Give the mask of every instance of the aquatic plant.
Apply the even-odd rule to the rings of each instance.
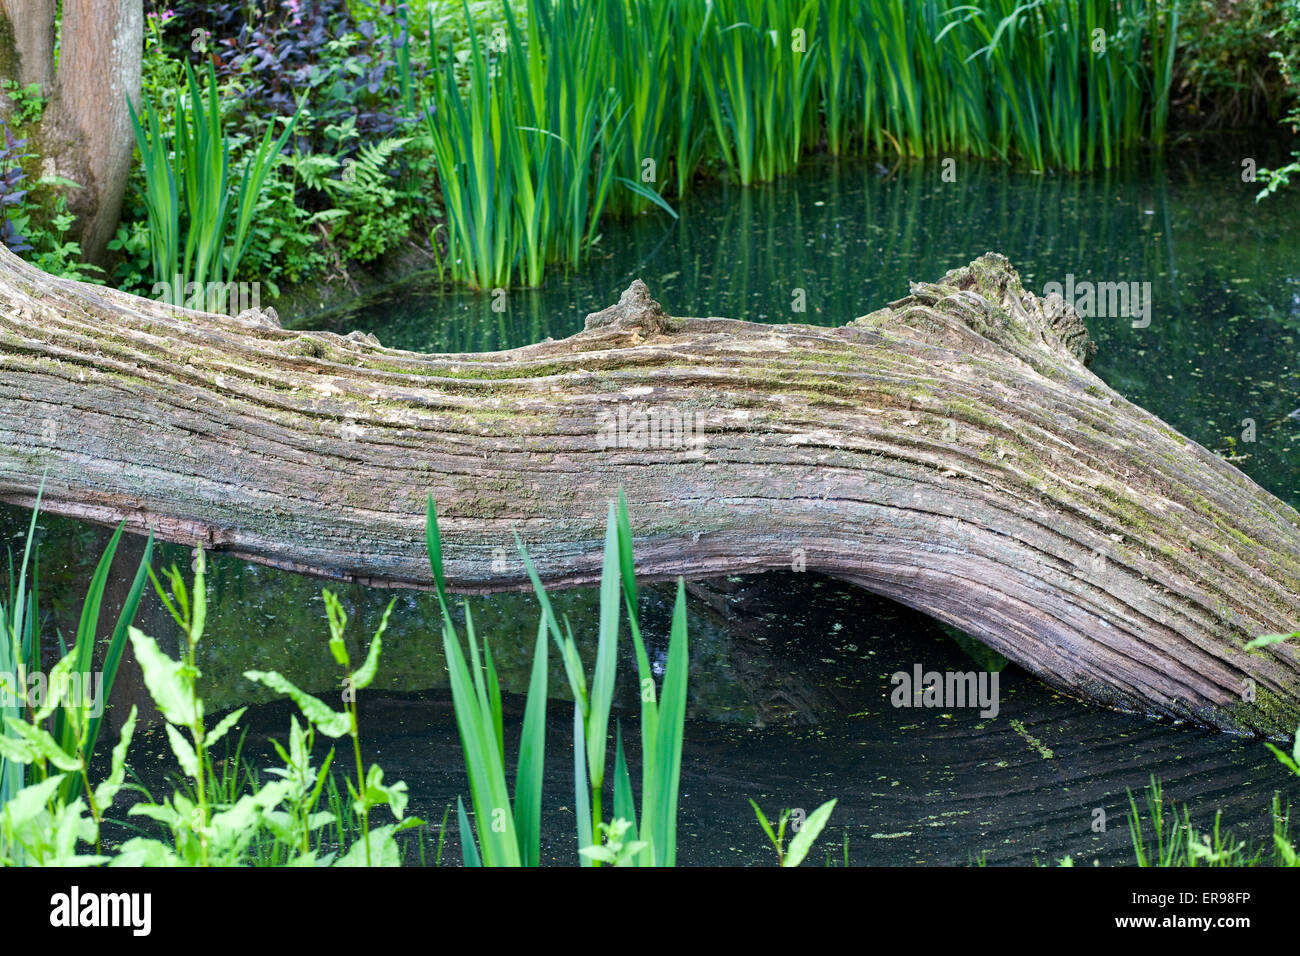
[[[78,853],[78,841],[94,843],[98,851],[102,817],[124,785],[126,751],[137,713],[133,706],[113,752],[109,776],[92,789],[88,768],[98,736],[102,712],[95,713],[110,692],[118,668],[124,635],[138,605],[152,540],[121,613],[102,666],[103,681],[96,701],[88,687],[104,587],[123,526],[119,526],[96,569],[87,592],[72,651],[61,644],[63,655],[46,676],[40,673],[42,660],[39,617],[39,561],[31,557],[43,482],[26,536],[23,558],[16,572],[11,552],[9,562],[9,598],[0,604],[0,836],[0,865],[76,865],[104,861],[105,857]],[[30,590],[26,582],[29,562],[33,574]],[[32,683],[30,674],[43,678]]]
[[[1021,158],[1036,169],[1111,166],[1145,136],[1158,145],[1163,141],[1177,40],[1178,6],[1139,0],[981,0],[975,3],[824,0],[662,0],[528,0],[522,28],[510,3],[502,1],[500,27],[487,45],[480,41],[467,3],[462,3],[470,40],[462,58],[447,52],[441,79],[424,111],[446,206],[443,266],[450,278],[485,289],[506,286],[513,277],[537,286],[551,264],[575,268],[597,240],[601,212],[632,213],[669,206],[661,197],[670,181],[683,196],[701,163],[719,164],[744,185],[793,171],[805,151],[824,137],[832,154],[842,154],[855,139],[869,152],[889,151],[912,157],[967,153],[982,157]],[[398,84],[404,102],[417,84],[408,77]],[[437,48],[430,26],[429,55]]]
[[[42,673],[42,657],[39,558],[32,553],[43,488],[38,493],[26,537],[21,561],[16,567],[12,551],[9,556],[7,599],[0,597],[0,806],[8,802],[28,783],[47,779],[50,764],[66,773],[58,789],[59,798],[67,803],[82,788],[95,821],[102,816],[87,774],[100,733],[103,707],[114,686],[127,634],[140,602],[153,545],[152,534],[100,661],[97,682],[93,673],[104,592],[124,526],[117,527],[89,581],[71,651],[59,636],[62,658],[49,674]],[[24,765],[33,766],[34,778],[27,781]]]
[[[372,638],[364,662],[354,670],[343,635],[348,618],[336,595],[327,589],[322,592],[330,629],[329,647],[334,659],[343,668],[344,712],[336,711],[319,699],[301,690],[276,672],[245,671],[246,678],[289,696],[300,708],[312,728],[331,738],[347,735],[351,739],[356,772],[356,784],[347,781],[352,810],[360,821],[362,840],[339,862],[343,865],[396,865],[401,858],[393,836],[423,822],[417,818],[403,818],[408,800],[406,783],[400,781],[385,785],[383,770],[374,763],[366,770],[362,757],[358,721],[356,692],[369,687],[377,673],[382,647],[382,640],[395,600],[390,601]],[[297,746],[290,736],[294,759],[286,760],[286,780],[297,780],[299,793],[306,795],[311,776],[296,769],[305,765],[311,753],[310,742],[302,738],[295,719],[292,731],[300,737]],[[295,817],[303,827],[304,855],[308,845],[306,829],[311,829],[312,819],[326,821],[310,812],[319,796],[321,783],[317,780],[312,791],[311,804],[299,810]],[[369,811],[386,804],[398,822],[372,832],[369,825]]]
[[[430,496],[427,519],[427,545],[443,619],[443,641],[476,821],[477,841],[462,803],[458,803],[458,816],[465,865],[537,865],[545,733],[548,634],[558,647],[574,700],[574,774],[578,845],[582,866],[612,861],[632,865],[674,866],[676,861],[676,819],[686,699],[688,650],[684,585],[679,579],[663,682],[658,692],[638,622],[631,529],[622,493],[617,507],[609,505],[601,581],[597,657],[589,684],[568,623],[562,633],[548,596],[522,543],[519,550],[542,609],[521,735],[513,811],[506,785],[500,689],[489,645],[484,641],[481,655],[467,601],[464,605],[469,657],[467,665],[447,597],[436,509]],[[609,722],[617,668],[620,598],[627,612],[641,692],[642,802],[639,824],[620,729],[616,733],[613,779],[613,820],[607,823],[604,807]]]
[[[827,823],[838,799],[833,799],[821,805],[794,828],[794,834],[787,848],[785,844],[786,827],[793,817],[793,811],[789,809],[782,810],[775,830],[757,803],[750,799],[758,821],[776,851],[779,867],[797,867],[802,863]],[[844,866],[848,866],[848,839],[845,833],[843,846]]]
[[[387,612],[360,668],[352,670],[342,635],[347,616],[325,591],[332,654],[345,670],[345,711],[341,712],[299,689],[276,672],[247,671],[244,676],[292,698],[306,720],[305,728],[292,718],[288,751],[276,744],[285,766],[267,772],[279,779],[254,787],[239,787],[237,771],[215,774],[209,751],[235,727],[247,708],[233,710],[209,730],[205,724],[205,707],[197,691],[196,651],[204,633],[207,611],[205,554],[196,550],[192,593],[175,565],[168,571],[166,587],[150,570],[156,592],[183,635],[182,656],[178,661],[163,653],[154,639],[132,626],[130,638],[148,690],[163,717],[169,745],[182,771],[194,782],[192,791],[177,790],[159,803],[151,799],[132,805],[128,815],[148,817],[168,827],[170,841],[140,835],[121,844],[114,865],[237,865],[248,862],[254,847],[274,860],[299,865],[399,865],[402,857],[394,836],[423,822],[404,815],[407,800],[405,783],[384,784],[382,770],[374,765],[364,772],[357,729],[355,691],[368,686],[377,670]],[[352,739],[358,777],[356,787],[349,786],[351,808],[359,820],[362,836],[346,853],[321,853],[311,834],[335,822],[335,813],[317,810],[333,751],[319,769],[312,764],[312,745],[316,731],[334,739],[348,734]],[[369,810],[386,803],[398,822],[370,830]],[[267,831],[280,846],[268,849],[258,835]],[[130,738],[124,730],[123,748]]]
[[[201,89],[191,66],[185,65],[186,90],[176,98],[171,128],[166,129],[157,104],[143,98],[144,121],[129,103],[132,125],[143,166],[146,186],[144,194],[154,281],[172,288],[172,303],[179,302],[193,283],[202,291],[208,284],[233,280],[248,245],[259,198],[272,165],[278,161],[305,103],[305,97],[277,140],[273,140],[275,125],[269,122],[258,147],[247,157],[240,173],[232,170],[230,140],[223,126],[220,95],[214,66],[209,61],[205,86]],[[198,295],[186,299],[184,304],[200,309],[209,307]]]
[[[1188,809],[1183,806],[1181,818],[1177,807],[1167,807],[1161,783],[1153,775],[1144,791],[1142,809],[1130,790],[1128,821],[1136,865],[1140,867],[1251,867],[1269,864],[1287,866],[1300,865],[1300,858],[1289,838],[1289,812],[1282,809],[1279,794],[1274,795],[1271,815],[1273,827],[1271,854],[1266,846],[1250,850],[1246,842],[1235,838],[1221,827],[1221,811],[1217,812],[1211,830],[1202,831],[1193,826]],[[1294,768],[1287,757],[1270,744],[1275,753]],[[1143,824],[1143,809],[1150,829],[1149,838]],[[1300,731],[1298,731],[1296,755],[1300,759]]]
[[[615,160],[623,148],[625,128],[624,94],[609,85],[609,55],[603,36],[589,25],[601,15],[601,0],[562,0],[531,4],[526,25],[521,29],[508,4],[503,7],[507,28],[497,38],[498,49],[488,51],[471,32],[466,90],[458,88],[455,57],[448,53],[442,82],[425,114],[446,207],[444,270],[454,279],[485,289],[508,285],[516,270],[527,285],[539,285],[547,265],[577,266],[598,237],[598,222],[615,183]],[[622,187],[645,199],[663,204],[656,193],[626,175],[617,178]]]

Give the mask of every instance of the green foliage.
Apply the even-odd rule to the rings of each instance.
[[[507,5],[504,9],[509,29],[501,40],[506,49],[495,57],[471,36],[468,84],[463,95],[457,83],[454,57],[447,56],[443,81],[425,113],[446,210],[444,267],[454,279],[485,289],[506,285],[517,270],[527,285],[539,285],[547,265],[560,262],[574,269],[597,239],[597,224],[614,182],[614,159],[621,147],[624,125],[618,121],[619,96],[608,84],[607,55],[600,33],[587,26],[598,13],[598,0],[561,0],[531,6],[526,27],[521,29]]]
[[[775,830],[756,802],[750,800],[760,825],[772,844],[777,854],[779,867],[798,867],[805,859],[813,844],[826,825],[837,801],[833,799],[821,805],[809,815],[797,829],[787,849],[785,845],[785,830],[793,812],[787,808],[782,810]],[[844,844],[844,862],[847,867],[847,835]]]
[[[1237,840],[1221,828],[1221,813],[1216,813],[1213,828],[1208,831],[1199,831],[1191,824],[1189,811],[1184,806],[1181,817],[1177,808],[1166,804],[1161,783],[1153,776],[1145,789],[1142,809],[1129,791],[1130,810],[1128,820],[1136,864],[1140,867],[1249,867],[1267,864],[1294,866],[1300,863],[1288,832],[1289,814],[1281,808],[1279,795],[1275,794],[1273,802],[1273,845],[1271,855],[1264,847],[1251,852],[1244,841]],[[1296,765],[1272,744],[1267,744],[1293,771]],[[1300,760],[1300,732],[1299,730],[1295,758]],[[1144,809],[1149,835],[1143,824]]]
[[[145,175],[144,203],[148,220],[153,282],[171,285],[179,278],[180,290],[172,288],[177,301],[192,282],[201,290],[185,304],[201,309],[206,304],[198,297],[206,284],[232,281],[239,273],[239,264],[248,247],[261,193],[273,165],[278,162],[299,114],[289,120],[279,138],[273,144],[274,124],[268,124],[259,146],[245,158],[241,173],[232,169],[230,140],[224,128],[215,69],[209,62],[205,87],[201,89],[192,68],[185,64],[186,92],[176,97],[169,126],[157,105],[143,96],[144,121],[131,106],[129,111]]]
[[[412,140],[408,136],[359,145],[357,158],[341,162],[332,156],[318,155],[296,158],[293,165],[295,175],[307,186],[325,193],[330,201],[329,208],[312,216],[308,224],[328,223],[329,239],[343,261],[369,262],[407,238],[414,228],[414,213],[410,195],[405,193],[393,173],[394,158]]]
[[[42,824],[62,829],[63,835],[93,831],[96,836],[103,813],[122,785],[119,768],[135,717],[126,722],[109,779],[92,788],[88,771],[98,740],[103,707],[114,685],[128,628],[138,608],[152,547],[152,537],[98,666],[102,682],[93,680],[101,608],[111,566],[123,531],[119,525],[89,581],[73,645],[47,675],[40,675],[41,659],[39,560],[32,554],[41,496],[39,492],[19,566],[10,553],[8,599],[0,597],[0,808],[23,793],[24,784],[45,783],[56,775],[59,783],[48,790],[45,816],[21,816],[28,811],[15,809],[0,836],[0,857],[11,862],[67,859],[73,848],[61,842],[47,845],[36,831]],[[42,683],[32,679],[43,677],[44,695],[32,693]]]
[[[513,810],[506,785],[500,690],[488,644],[480,651],[468,605],[464,606],[470,661],[465,658],[447,600],[436,511],[430,497],[427,522],[427,545],[444,622],[443,640],[478,830],[476,841],[462,805],[458,811],[465,865],[537,865],[545,726],[548,634],[557,645],[574,700],[574,779],[579,853],[583,866],[614,860],[620,864],[673,866],[676,859],[676,817],[687,684],[687,644],[684,586],[679,582],[663,685],[658,695],[638,624],[631,533],[624,499],[609,508],[600,596],[600,617],[597,657],[589,683],[567,621],[562,633],[547,594],[522,543],[519,548],[542,609],[521,738]],[[620,731],[617,735],[613,781],[614,816],[619,825],[607,824],[603,813],[609,719],[615,682],[621,607],[626,608],[637,661],[642,715],[642,808],[639,827]]]
[[[1176,84],[1188,86],[1187,112],[1194,121],[1213,127],[1239,127],[1264,120],[1277,121],[1284,97],[1284,78],[1278,69],[1277,57],[1286,55],[1290,22],[1298,12],[1294,0],[1257,0],[1248,4],[1229,0],[1182,0],[1179,32],[1181,49]]]
[[[279,865],[400,865],[403,854],[394,837],[423,822],[406,814],[406,784],[386,782],[378,765],[363,771],[354,694],[374,681],[388,618],[387,611],[360,667],[353,669],[342,637],[347,618],[334,595],[325,591],[332,651],[344,668],[347,709],[340,714],[272,672],[249,672],[248,676],[292,696],[308,721],[291,720],[288,748],[274,743],[284,766],[266,771],[275,780],[262,784],[251,771],[241,778],[238,754],[217,773],[209,752],[237,725],[245,709],[240,708],[207,728],[194,655],[203,635],[207,610],[204,554],[198,551],[192,591],[174,566],[161,582],[145,562],[108,650],[106,668],[116,669],[123,634],[129,634],[146,686],[163,718],[169,745],[187,782],[161,803],[149,798],[130,807],[128,814],[155,820],[167,829],[171,838],[132,837],[112,855],[80,853],[80,843],[99,843],[102,817],[124,785],[126,756],[136,720],[134,707],[123,727],[108,777],[92,789],[86,772],[100,721],[70,690],[70,675],[87,665],[116,536],[91,581],[76,645],[49,674],[50,693],[40,705],[21,697],[29,712],[27,720],[7,704],[1,738],[0,865],[237,865],[254,861]],[[24,555],[10,603],[0,605],[0,621],[5,627],[0,673],[6,688],[23,687],[21,663],[31,655],[36,590],[24,601],[28,554]],[[185,636],[180,659],[172,659],[152,638],[130,625],[147,570],[157,594]],[[332,749],[319,768],[313,763],[313,742],[318,731],[330,736],[351,735],[357,764],[357,783],[348,785],[351,801],[345,809],[329,774]],[[369,811],[386,804],[398,822],[370,829]],[[323,851],[323,830],[336,826],[336,851]],[[345,849],[345,830],[362,834]],[[26,786],[20,769],[29,765],[34,777]],[[323,795],[330,801],[330,810],[319,810]],[[54,716],[50,732],[43,725]]]
[[[360,821],[362,837],[339,861],[338,865],[400,865],[401,855],[394,838],[397,833],[423,823],[415,818],[403,819],[408,798],[404,781],[385,785],[382,769],[374,764],[364,770],[358,726],[356,692],[370,686],[376,673],[382,648],[382,640],[395,600],[390,602],[371,641],[366,659],[359,668],[353,668],[344,636],[348,617],[334,592],[326,590],[321,593],[325,603],[330,632],[329,645],[332,654],[345,673],[343,679],[345,711],[339,713],[317,698],[302,691],[280,675],[273,672],[247,671],[245,677],[288,695],[297,704],[312,727],[333,738],[349,735],[352,742],[357,777],[355,786],[348,780],[351,808]],[[398,822],[372,831],[369,825],[370,810],[387,804]],[[286,779],[305,779],[306,775],[287,762]],[[310,809],[297,813],[298,818],[311,820]],[[319,796],[318,791],[310,803],[314,805]],[[305,784],[298,791],[305,797]]]
[[[18,231],[24,234],[33,249],[24,256],[43,271],[65,278],[96,283],[103,283],[102,269],[81,261],[82,250],[79,242],[68,237],[76,218],[67,209],[67,197],[56,189],[81,187],[62,177],[44,177],[37,181],[37,188],[30,193],[25,203],[10,217]]]
[[[38,123],[42,117],[47,100],[41,94],[39,84],[22,85],[11,79],[0,79],[0,94],[7,99],[12,109],[10,121],[19,127],[26,127]]]
[[[643,851],[649,848],[645,841],[627,840],[628,831],[634,829],[634,824],[628,820],[618,818],[608,824],[602,822],[597,825],[597,834],[601,839],[600,844],[582,848],[579,852],[583,858],[602,864],[619,867],[635,866],[638,859]]]
[[[1280,47],[1271,53],[1281,73],[1290,107],[1284,121],[1294,134],[1300,131],[1300,0],[1285,0],[1285,18],[1275,31]],[[1258,174],[1266,186],[1255,196],[1258,201],[1289,185],[1292,175],[1300,174],[1300,149],[1292,152],[1292,161],[1276,169],[1261,169]]]
[[[484,289],[542,282],[548,268],[576,269],[599,240],[602,215],[671,211],[666,195],[684,196],[699,170],[722,171],[745,184],[783,175],[823,141],[836,156],[851,151],[1017,158],[1039,169],[1109,167],[1143,140],[1163,142],[1181,28],[1178,4],[1160,0],[925,0],[911,5],[885,0],[418,0],[385,17],[366,2],[330,9],[327,41],[303,52],[275,18],[251,20],[249,29],[290,59],[266,73],[256,57],[239,53],[221,69],[234,126],[226,145],[263,179],[247,202],[231,200],[231,238],[221,234],[222,165],[217,134],[206,134],[198,154],[185,150],[183,131],[219,122],[213,78],[201,97],[181,60],[169,58],[162,16],[149,18],[144,70],[146,140],[139,207],[150,228],[138,229],[134,204],[115,240],[117,282],[136,290],[182,273],[186,281],[207,281],[218,267],[228,281],[241,265],[278,294],[278,287],[374,260],[435,220],[434,166],[444,208],[432,240],[445,276]],[[281,165],[255,145],[269,131],[254,91],[270,81],[279,113],[295,82],[312,86],[312,107],[297,113],[300,155]],[[176,170],[195,154],[201,185],[190,190]],[[69,251],[51,243],[52,261],[66,265]],[[143,266],[142,241],[148,237],[150,269]]]

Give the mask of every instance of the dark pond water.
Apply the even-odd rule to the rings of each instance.
[[[1255,480],[1294,506],[1300,497],[1300,376],[1295,342],[1300,334],[1300,191],[1255,204],[1255,186],[1240,182],[1241,158],[1275,163],[1279,148],[1220,141],[1096,176],[1046,176],[958,161],[956,182],[944,182],[939,164],[813,166],[796,177],[755,189],[704,186],[681,207],[677,223],[657,214],[607,226],[601,249],[580,276],[554,276],[542,290],[510,290],[498,312],[491,294],[444,290],[431,276],[416,277],[344,313],[312,319],[311,328],[374,331],[386,345],[428,351],[488,351],[571,334],[639,275],[671,313],[839,324],[906,294],[909,280],[934,278],[990,249],[1005,253],[1035,292],[1048,282],[1150,282],[1150,325],[1122,316],[1087,318],[1101,349],[1093,369],[1112,386],[1203,444],[1231,456]],[[787,574],[698,582],[690,586],[691,696],[683,769],[681,853],[684,863],[766,863],[768,851],[746,801],[810,809],[833,795],[840,800],[825,842],[857,864],[1045,863],[1071,853],[1078,861],[1128,862],[1127,795],[1155,775],[1200,825],[1211,826],[1216,811],[1255,846],[1267,840],[1273,791],[1295,800],[1300,790],[1259,743],[1103,709],[1059,696],[1012,665],[1000,672],[1000,713],[982,718],[976,708],[893,708],[890,675],[899,670],[977,670],[987,658],[921,615],[814,575]],[[436,819],[466,788],[437,633],[436,604],[427,595],[343,586],[353,640],[369,638],[388,599],[397,596],[379,681],[361,705],[367,757],[410,784],[415,813]],[[210,711],[263,700],[240,675],[248,668],[275,669],[320,694],[336,686],[317,581],[215,556],[201,669]],[[53,626],[75,630],[76,600],[108,536],[102,529],[42,518],[42,588],[55,601]],[[473,600],[477,629],[490,637],[507,692],[524,691],[538,611],[531,596],[503,595]],[[555,706],[549,739],[545,857],[573,861],[568,709]],[[595,594],[579,589],[555,594],[557,610],[570,616],[588,662],[594,658]],[[290,710],[267,702],[249,712],[249,753],[269,752],[268,736],[283,736]],[[643,597],[643,625],[664,653],[671,592],[651,587]],[[157,783],[160,745],[157,735],[140,738],[138,770]],[[26,529],[24,513],[0,507],[0,536],[13,541]],[[166,615],[152,602],[140,612],[143,629],[170,635]],[[141,549],[130,540],[118,566],[119,592]],[[126,672],[116,702],[139,698],[139,681]],[[167,546],[163,560],[189,563],[186,551]],[[1108,815],[1105,833],[1092,830],[1098,807]],[[553,659],[552,690],[568,686]],[[798,289],[804,292],[806,312],[791,311]]]

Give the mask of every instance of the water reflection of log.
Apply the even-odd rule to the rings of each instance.
[[[732,676],[754,708],[756,726],[772,724],[814,725],[833,713],[844,711],[851,695],[845,693],[839,679],[845,676],[844,664],[833,662],[828,633],[818,628],[792,628],[802,609],[796,605],[811,596],[807,590],[808,576],[776,573],[708,579],[687,584],[694,614],[704,618],[729,636],[729,663]]]

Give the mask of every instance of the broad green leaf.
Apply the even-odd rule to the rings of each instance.
[[[750,802],[754,809],[758,822],[774,846],[780,851],[781,847],[773,830],[769,822],[756,802],[750,797]]]
[[[109,862],[109,867],[175,867],[181,862],[172,847],[158,840],[141,837],[136,837],[127,841],[118,849],[117,854]]]
[[[1269,742],[1265,741],[1265,746],[1276,756],[1278,760],[1292,772],[1300,776],[1300,760],[1295,759],[1276,746]]]
[[[241,839],[246,835],[250,838],[259,824],[262,810],[262,805],[254,795],[244,794],[232,805],[226,809],[211,815],[209,823],[210,841],[219,844]]]
[[[544,620],[539,620],[539,624],[520,740],[515,786],[514,816],[522,864],[533,868],[540,864],[540,810],[543,786],[548,676],[548,643]]]
[[[587,860],[593,860],[612,865],[616,863],[617,859],[613,853],[608,848],[598,845],[579,848],[580,855]]]
[[[688,677],[688,642],[684,582],[679,578],[670,634],[669,649],[656,728],[655,754],[652,779],[646,785],[652,792],[653,800],[642,797],[646,806],[653,806],[654,815],[650,829],[643,826],[642,836],[654,842],[657,866],[675,866],[676,846],[676,821]]]
[[[6,717],[4,723],[10,734],[20,737],[27,743],[37,758],[43,758],[51,762],[60,770],[70,772],[80,770],[82,765],[78,757],[67,754],[46,730],[11,717]]]
[[[585,761],[585,736],[581,710],[575,700],[573,745],[574,759],[575,812],[576,812],[578,844],[579,849],[593,845],[591,798],[588,789],[589,785]],[[591,866],[591,861],[584,857],[579,863],[583,866]]]
[[[6,825],[16,830],[41,816],[47,812],[47,804],[62,782],[65,774],[55,774],[43,781],[24,787],[0,809]]]
[[[561,633],[548,595],[540,579],[522,542],[516,533],[516,542],[520,551],[524,565],[542,609],[544,622],[560,650],[569,683],[575,698],[579,702],[585,716],[588,706],[588,697],[584,673],[571,636],[567,641]]]
[[[617,650],[621,593],[618,536],[615,507],[612,501],[608,507],[607,522],[600,593],[600,609],[597,656],[591,687],[590,709],[586,723],[586,742],[590,777],[594,794],[603,787],[608,740],[608,722],[616,678]]]
[[[399,781],[387,786],[383,782],[383,770],[377,765],[371,764],[367,775],[365,791],[354,803],[353,808],[359,817],[375,806],[388,803],[398,821],[402,819],[408,800],[406,782]]]
[[[248,708],[244,707],[231,712],[224,718],[210,731],[205,734],[204,747],[209,748],[219,741],[231,728],[235,726]]]
[[[130,627],[129,633],[136,659],[141,668],[146,686],[159,710],[168,721],[181,726],[193,726],[201,714],[201,706],[196,701],[194,690],[194,673],[181,661],[173,660],[162,652],[153,638],[134,627]]]
[[[92,575],[83,603],[81,616],[77,628],[73,651],[68,664],[68,673],[89,674],[92,668],[94,647],[97,639],[101,605],[111,566],[125,523],[119,524]],[[64,708],[55,715],[52,734],[66,752],[72,753],[77,750],[81,733],[87,729],[89,705],[88,695],[84,690],[79,701],[64,701],[53,693],[54,703],[64,703]]]
[[[147,571],[151,564],[153,548],[153,536],[151,532],[147,540],[141,560],[127,597],[123,604],[104,658],[102,670],[104,677],[102,692],[106,701],[112,692],[130,627],[136,615],[148,577]],[[86,736],[85,751],[89,757],[94,755],[103,716],[90,718]],[[65,785],[65,793],[70,789]]]
[[[160,601],[181,630],[188,634],[189,622],[188,598],[185,591],[183,581],[177,568],[173,566],[163,572],[167,580],[166,587],[151,567],[147,568],[149,578]]]
[[[44,840],[51,853],[42,861],[45,866],[79,866],[98,865],[108,858],[79,854],[77,848],[79,842],[94,843],[98,832],[97,824],[89,814],[85,800],[80,797],[68,804],[59,804],[56,799],[55,810],[41,827]]]
[[[437,521],[436,507],[431,493],[427,500],[426,529],[426,543],[436,587],[436,591],[444,616],[449,616],[450,606],[445,585],[440,534]]]
[[[458,826],[462,850],[463,866],[468,867],[481,867],[482,865],[468,818],[464,808],[462,799],[458,795],[457,804]]]
[[[4,733],[0,738],[0,757],[18,764],[27,765],[36,760],[38,755],[36,749],[26,741]],[[16,720],[16,718],[6,717],[4,721]]]
[[[394,838],[394,824],[372,829],[369,833],[369,865],[376,867],[401,867],[401,852]],[[333,865],[337,867],[362,867],[367,866],[366,840],[358,839],[350,848],[348,852]]]
[[[109,807],[124,784],[125,776],[125,759],[133,734],[137,719],[137,707],[133,704],[127,719],[122,727],[119,740],[112,753],[110,775],[95,788],[95,802],[101,814]]]
[[[643,185],[625,177],[616,176],[615,179],[635,194],[654,203],[669,214],[675,220],[679,218],[675,210],[657,193],[647,188]]]
[[[326,611],[330,631],[329,646],[332,655],[337,663],[343,667],[348,667],[350,663],[344,636],[347,620],[347,616],[337,596],[328,589],[322,589],[322,597]]]
[[[349,714],[335,711],[319,699],[305,692],[276,672],[247,671],[243,673],[247,679],[260,683],[280,693],[288,695],[299,707],[309,722],[322,733],[332,738],[337,738],[349,733],[351,725]]]
[[[199,770],[198,759],[193,747],[176,728],[172,723],[166,723],[165,727],[171,748],[183,772],[192,779],[197,779]]]
[[[835,798],[818,807],[811,813],[791,840],[783,865],[787,867],[797,867],[803,862],[815,841],[825,826],[837,802]]]
[[[641,843],[641,849],[648,849],[650,844],[637,840],[638,830],[635,822],[636,818],[635,802],[623,745],[620,722],[616,729],[616,741],[614,783],[614,819],[624,821],[628,824],[624,839],[628,844]],[[653,858],[651,854],[637,852],[638,865],[653,865]]]
[[[44,723],[57,709],[66,705],[70,694],[70,676],[76,663],[76,654],[75,650],[62,657],[49,673],[46,696],[40,707],[34,710],[33,721],[38,724]]]
[[[372,640],[363,666],[351,675],[352,679],[352,687],[357,690],[365,689],[372,683],[376,674],[382,649],[382,637],[387,627],[390,615],[396,602],[394,597],[389,603],[383,614],[380,624]]]
[[[478,822],[483,864],[487,866],[516,866],[520,864],[518,840],[509,811],[510,804],[505,782],[505,773],[481,678],[477,683],[472,679],[458,640],[450,629],[445,629],[443,637],[445,657],[474,809]],[[507,818],[504,832],[483,823],[492,821],[494,811],[503,811]],[[471,639],[471,652],[476,651]],[[478,659],[474,653],[475,668]]]
[[[490,716],[499,756],[503,766],[505,760],[502,700],[499,680],[488,641],[485,638],[483,644],[485,677]],[[472,619],[467,605],[466,610],[467,631],[473,641]]]
[[[190,818],[173,807],[167,804],[150,804],[138,803],[131,806],[127,811],[129,816],[144,816],[157,821],[172,828],[178,828],[189,825]]]

